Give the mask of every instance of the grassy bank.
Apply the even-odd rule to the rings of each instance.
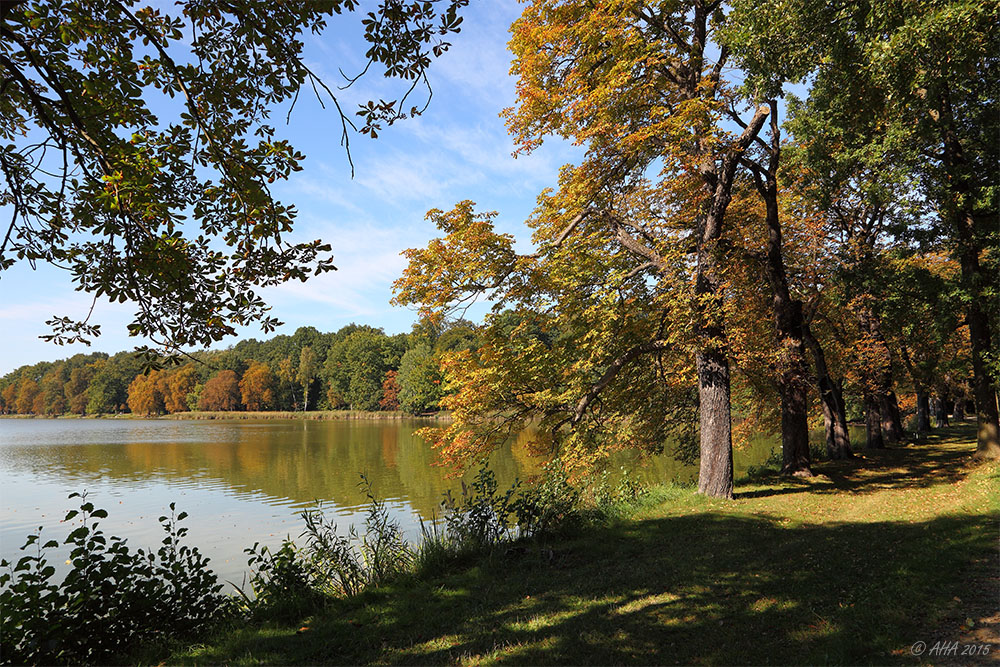
[[[965,645],[992,641],[990,660],[1000,654],[997,565],[999,464],[972,465],[973,433],[970,425],[939,431],[923,445],[865,453],[862,460],[821,464],[814,480],[789,480],[767,475],[739,486],[735,501],[709,500],[686,489],[657,489],[625,518],[585,532],[459,564],[437,575],[409,578],[351,599],[334,600],[315,616],[224,631],[202,645],[177,651],[167,660],[172,663],[305,664],[435,663],[602,664],[913,663],[919,661],[968,664],[982,658],[911,656],[914,642],[957,641]]]

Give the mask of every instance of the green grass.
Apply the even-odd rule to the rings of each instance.
[[[579,534],[452,566],[448,572],[406,579],[351,599],[331,601],[321,612],[295,622],[228,628],[201,645],[176,651],[167,662],[191,664],[367,664],[371,663],[662,664],[913,664],[909,648],[915,641],[997,641],[997,548],[1000,469],[996,463],[972,465],[973,431],[969,425],[940,431],[923,445],[865,453],[862,459],[817,465],[817,478],[803,481],[766,476],[739,486],[735,501],[710,500],[678,487],[656,490],[627,516]]]

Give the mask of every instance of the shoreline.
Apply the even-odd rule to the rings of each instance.
[[[356,420],[391,421],[414,419],[437,421],[451,421],[451,413],[444,412],[415,415],[399,411],[319,410],[304,412],[282,411],[216,411],[208,412],[196,411],[159,415],[136,415],[132,413],[79,415],[75,414],[53,415],[24,415],[18,414],[0,415],[0,419],[64,419],[155,420],[198,421],[219,420],[242,421],[256,420],[260,421],[277,420],[338,421]]]

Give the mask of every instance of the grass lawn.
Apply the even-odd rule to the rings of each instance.
[[[204,644],[171,655],[170,663],[301,664],[431,663],[606,664],[896,664],[967,664],[1000,658],[998,564],[1000,464],[973,464],[974,429],[967,424],[938,431],[924,444],[865,453],[856,461],[819,464],[811,481],[767,477],[739,484],[735,501],[709,500],[686,489],[657,489],[631,516],[604,527],[462,565],[435,576],[408,579],[348,600],[333,600],[320,614],[291,623],[229,629]],[[992,642],[989,656],[929,655],[936,641],[968,645]],[[927,651],[918,659],[909,647],[926,641]]]

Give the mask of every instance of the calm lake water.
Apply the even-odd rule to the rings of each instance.
[[[0,419],[0,557],[15,561],[26,536],[43,526],[43,540],[65,538],[71,527],[61,522],[66,512],[78,506],[78,499],[68,500],[69,493],[86,491],[91,501],[111,514],[100,523],[106,533],[127,537],[130,547],[158,547],[162,533],[156,517],[167,513],[171,501],[190,516],[183,522],[190,530],[186,543],[200,547],[221,579],[241,583],[247,566],[243,549],[257,542],[274,547],[286,536],[298,537],[302,528],[299,512],[321,501],[327,513],[341,528],[364,523],[365,496],[358,487],[359,473],[366,473],[377,496],[387,500],[390,510],[412,540],[419,536],[421,522],[439,516],[442,494],[461,485],[435,464],[436,453],[413,432],[429,423],[417,421],[215,421]],[[496,453],[490,461],[503,490],[517,478],[527,479],[539,472],[538,461],[529,455],[522,438]],[[644,481],[690,481],[698,470],[663,454],[636,468],[627,458],[618,462],[635,468]],[[766,459],[777,442],[761,439],[747,451],[736,451],[737,476]],[[65,561],[65,552],[53,550],[48,560],[57,566]]]

